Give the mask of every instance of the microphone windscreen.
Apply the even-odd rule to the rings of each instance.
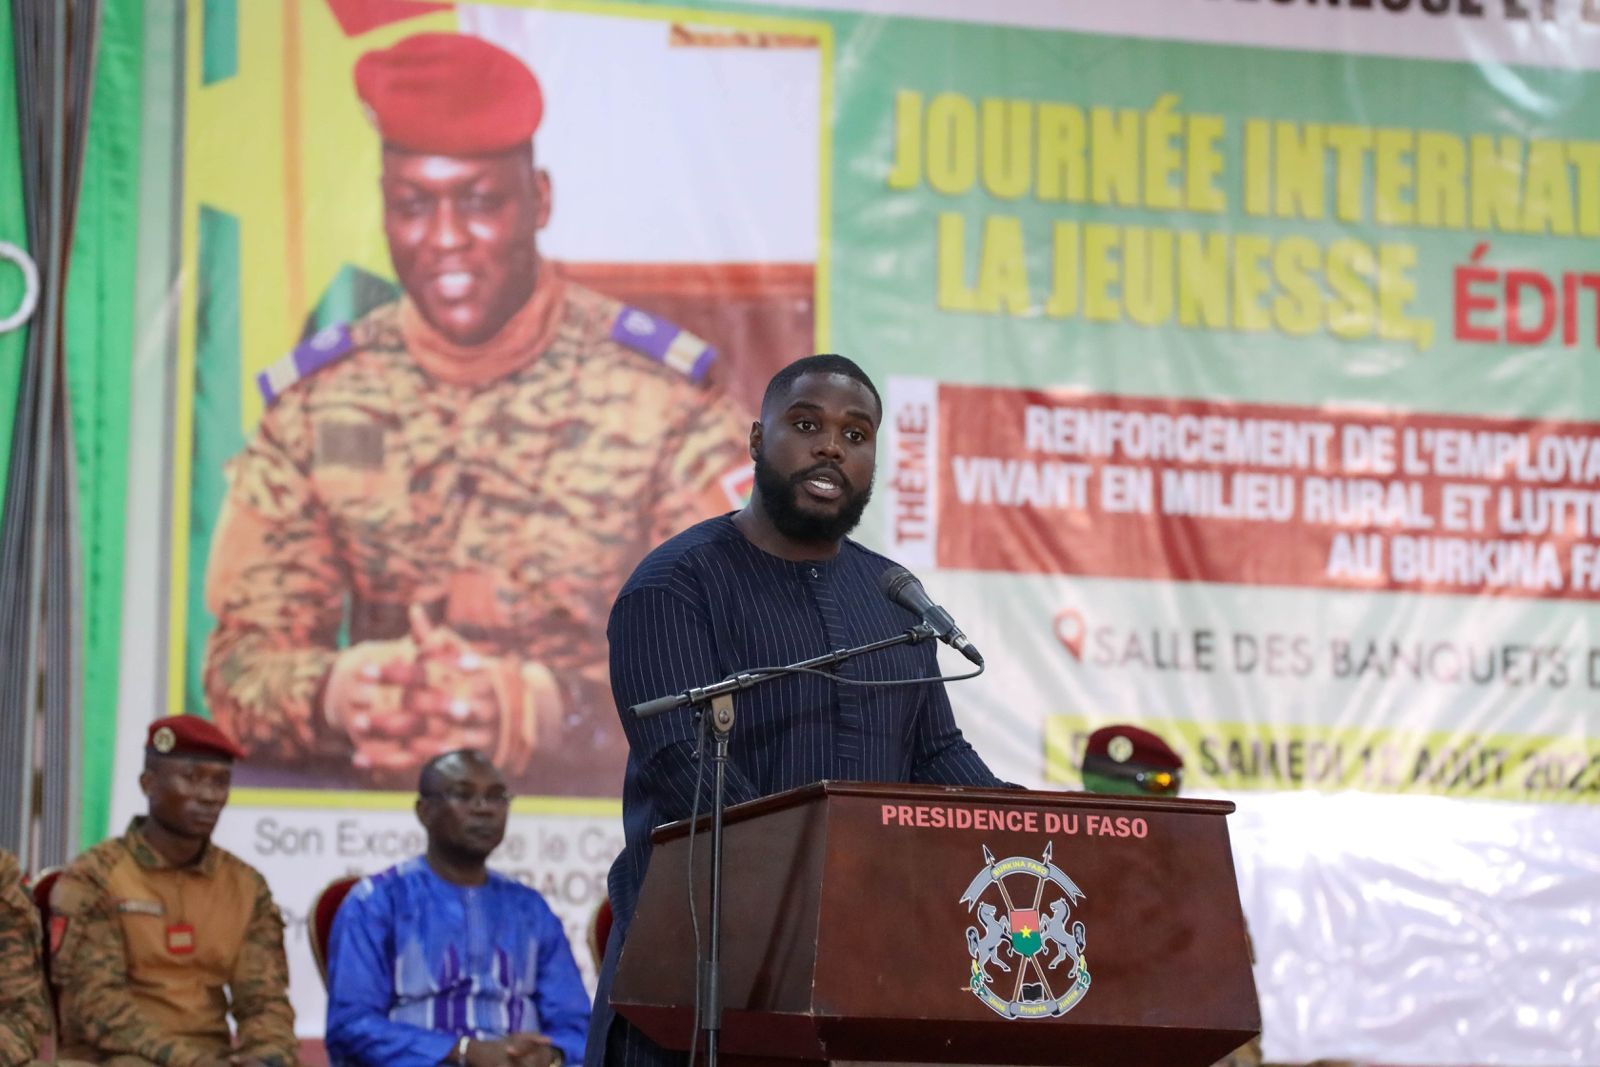
[[[880,590],[891,600],[898,600],[900,591],[909,583],[916,581],[916,577],[903,566],[895,565],[888,568],[881,573],[879,579]]]

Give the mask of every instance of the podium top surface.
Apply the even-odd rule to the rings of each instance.
[[[1201,815],[1226,816],[1237,809],[1232,801],[1165,797],[1147,797],[1081,792],[1063,792],[936,785],[825,780],[729,807],[724,814],[725,825],[804,805],[825,798],[853,798],[879,802],[983,804],[1051,809],[1092,808],[1098,811],[1115,810],[1177,812]],[[656,827],[651,839],[658,844],[687,834],[691,820],[683,819]],[[710,823],[709,813],[700,816],[701,829]]]

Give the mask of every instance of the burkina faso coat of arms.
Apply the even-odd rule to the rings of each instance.
[[[985,864],[959,900],[977,920],[965,930],[971,962],[969,989],[994,1012],[1008,1019],[1045,1018],[1066,1014],[1084,997],[1090,986],[1084,922],[1072,919],[1072,909],[1086,894],[1052,861],[1053,843],[1047,844],[1041,858],[1017,856],[996,860],[986,844],[983,849]]]

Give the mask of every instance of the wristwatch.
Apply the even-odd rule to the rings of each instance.
[[[467,1055],[471,1039],[470,1035],[461,1035],[458,1040],[451,1054],[448,1058],[451,1063],[462,1065],[467,1064]]]

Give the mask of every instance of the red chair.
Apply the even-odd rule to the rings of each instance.
[[[59,1029],[59,1020],[51,975],[52,956],[61,936],[52,928],[50,901],[50,894],[61,872],[61,867],[51,867],[43,869],[28,887],[37,911],[44,936],[43,950],[41,954],[44,974],[46,995],[50,1002],[52,1017]]]
[[[332,926],[340,905],[352,889],[361,879],[357,876],[347,876],[335,880],[325,887],[317,897],[311,913],[309,926],[310,942],[315,962],[325,986],[327,982],[327,950]]]
[[[587,933],[588,945],[597,973],[601,968],[607,943],[613,922],[613,914],[608,895],[602,899],[591,918]]]

